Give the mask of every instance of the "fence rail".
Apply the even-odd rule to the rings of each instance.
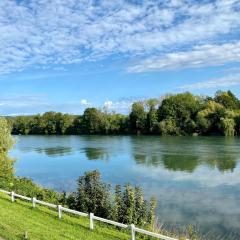
[[[107,223],[113,225],[118,226],[116,227],[128,228],[129,226],[125,224],[120,223],[110,220],[109,220],[99,217],[93,215],[93,219],[96,220]]]
[[[56,208],[59,206],[54,204],[53,204],[38,200],[39,199],[34,199],[36,204],[37,202],[38,204],[46,206],[52,208]]]
[[[178,240],[178,239],[166,236],[135,227],[135,225],[134,224],[128,225],[120,223],[110,220],[96,216],[92,213],[89,214],[70,209],[60,206],[62,205],[57,205],[39,200],[35,198],[32,198],[18,194],[14,192],[10,192],[2,189],[0,189],[0,192],[4,193],[10,196],[11,197],[11,201],[14,202],[16,197],[17,198],[21,198],[20,199],[32,202],[32,203],[33,208],[35,208],[37,203],[38,204],[43,205],[48,207],[53,208],[58,210],[58,216],[60,220],[62,217],[62,213],[65,212],[84,217],[89,217],[89,226],[92,231],[94,228],[94,220],[100,221],[109,224],[126,229],[129,228],[131,232],[131,240],[136,240],[136,233],[140,233],[143,234],[163,240]]]
[[[14,193],[14,196],[18,198],[20,198],[24,200],[31,201],[31,199],[32,198],[28,197]]]
[[[81,212],[74,210],[66,208],[61,206],[60,208],[62,211],[77,215],[85,217],[88,217],[88,214],[86,213]]]

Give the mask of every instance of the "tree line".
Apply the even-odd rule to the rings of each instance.
[[[57,134],[61,135],[68,134],[143,134],[170,135],[222,135],[231,136],[240,134],[240,100],[230,91],[217,91],[214,97],[204,96],[196,96],[188,92],[172,95],[168,95],[161,99],[150,99],[145,101],[141,101],[133,103],[129,114],[125,115],[94,108],[87,108],[82,115],[74,115],[51,112],[47,112],[41,115],[9,117],[7,118],[12,128],[12,134],[43,134],[50,135]]]

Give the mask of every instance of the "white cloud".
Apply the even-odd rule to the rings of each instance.
[[[90,105],[90,102],[87,101],[89,100],[83,99],[80,101],[81,105]]]
[[[0,96],[0,115],[6,115],[11,116],[22,115],[41,114],[48,111],[52,111],[65,113],[76,114],[82,114],[87,107],[104,108],[110,111],[115,111],[118,113],[124,113],[122,114],[128,113],[130,109],[133,102],[144,98],[136,97],[126,98],[115,101],[106,100],[106,101],[100,104],[96,102],[95,103],[86,99],[82,99],[79,101],[69,101],[62,103],[48,101],[47,97],[43,95],[35,96],[20,95],[16,96],[13,96],[5,98]]]
[[[27,115],[32,114],[43,113],[49,111],[53,111],[66,113],[81,114],[86,107],[91,105],[91,103],[85,99],[83,99],[79,101],[70,101],[62,103],[50,102],[47,100],[46,96],[26,96],[22,95],[24,96],[15,96],[4,98],[0,98],[0,114],[3,115],[15,116],[18,115]]]
[[[113,102],[111,101],[105,101],[104,103],[104,107],[109,108],[111,108],[113,106]]]
[[[236,167],[233,172],[229,172],[219,173],[219,169],[209,169],[208,167],[204,166],[199,166],[195,171],[190,174],[190,173],[179,171],[166,171],[165,169],[152,167],[150,172],[149,170],[147,175],[145,176],[153,179],[151,180],[155,180],[159,182],[160,176],[164,179],[170,179],[177,182],[188,181],[196,182],[204,187],[217,187],[223,185],[229,186],[240,185],[240,176],[239,178],[240,168]],[[140,166],[140,167],[133,169],[140,174],[142,174],[140,173],[147,170],[144,167]]]
[[[58,63],[62,65],[100,59],[115,54],[121,54],[129,58],[140,58],[152,56],[153,53],[158,53],[161,57],[165,53],[178,52],[182,48],[189,50],[193,45],[197,45],[216,42],[220,42],[223,36],[228,36],[229,41],[235,40],[240,28],[240,13],[239,9],[240,1],[228,0],[217,0],[210,3],[203,3],[179,0],[147,1],[137,4],[133,4],[128,1],[120,0],[113,1],[105,0],[100,1],[78,0],[60,0],[56,1],[50,0],[26,0],[18,1],[0,0],[0,74],[23,70],[31,66],[51,66],[56,69]]]
[[[197,68],[207,66],[217,66],[232,62],[240,62],[240,41],[237,41],[233,43],[227,43],[220,45],[203,45],[194,47],[191,51],[184,51],[169,53],[165,55],[159,57],[155,57],[147,59],[127,69],[131,72],[143,72],[150,71],[167,70],[176,69],[193,68]]]
[[[21,112],[17,113],[13,113],[6,115],[9,116],[13,117],[22,116],[30,116],[35,114],[37,113],[30,112],[32,113],[28,112]]]
[[[214,88],[218,89],[220,88],[240,85],[240,74],[233,74],[235,75],[230,75],[219,78],[213,79],[206,81],[196,82],[198,83],[184,85],[180,87],[180,89],[189,90],[207,89]]]
[[[103,106],[108,110],[114,111],[122,113],[124,113],[128,112],[132,105],[133,101],[126,100],[114,101],[112,101],[108,100],[104,102]]]

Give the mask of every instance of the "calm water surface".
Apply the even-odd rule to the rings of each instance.
[[[135,185],[140,185],[144,190],[146,197],[155,196],[158,200],[158,216],[160,221],[167,228],[182,228],[190,223],[196,225],[201,232],[209,239],[240,239],[240,138],[210,137],[157,137],[143,136],[139,137],[119,136],[19,136],[11,155],[17,158],[16,166],[17,175],[31,178],[41,185],[59,190],[71,191],[75,190],[77,177],[90,170],[99,169],[105,181],[113,184],[123,184],[128,182]]]

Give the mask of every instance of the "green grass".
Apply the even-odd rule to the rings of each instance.
[[[89,218],[71,216],[64,214],[61,220],[58,219],[58,215],[56,210],[53,210],[37,205],[37,208],[33,209],[30,203],[20,200],[16,200],[13,204],[10,200],[10,197],[1,193],[0,194],[0,240],[2,238],[6,240],[24,239],[24,234],[26,230],[28,233],[28,239],[33,240],[37,239],[42,240],[57,240],[66,239],[73,240],[78,239],[85,240],[95,240],[130,239],[130,233],[126,230],[119,230],[106,224],[94,221],[94,231],[89,230]]]

